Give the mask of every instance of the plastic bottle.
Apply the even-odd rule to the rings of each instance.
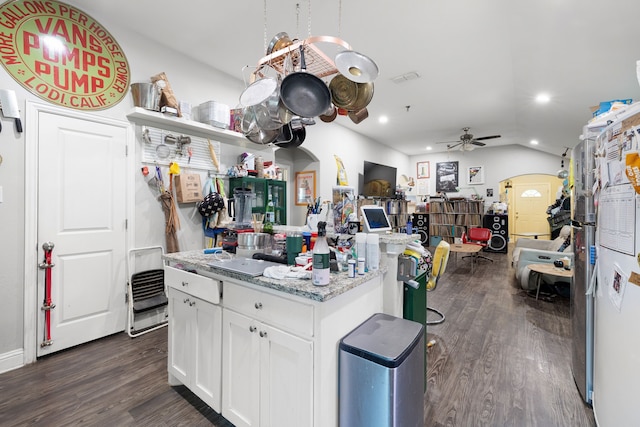
[[[356,272],[356,260],[354,259],[349,259],[348,262],[348,277],[351,278],[355,278]]]
[[[312,284],[318,286],[324,286],[329,284],[330,278],[330,252],[326,237],[326,222],[322,221],[318,223],[318,236],[313,249],[313,259],[312,264],[313,268],[312,273]]]
[[[367,271],[374,271],[379,269],[380,256],[379,249],[379,234],[369,233],[371,234],[367,234],[366,243],[366,267]]]
[[[356,259],[359,258],[365,258],[366,260],[366,249],[367,233],[362,232],[358,232],[355,236],[355,249],[356,253],[355,255]]]
[[[410,215],[409,217],[406,226],[406,233],[409,235],[413,234],[412,225],[412,219]]]

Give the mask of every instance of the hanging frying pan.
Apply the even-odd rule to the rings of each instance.
[[[331,102],[331,95],[327,86],[322,79],[310,73],[306,73],[306,65],[304,55],[304,47],[300,46],[300,51],[301,71],[290,74],[283,79],[280,90],[281,99],[286,107],[295,115],[302,117],[314,117],[323,113],[329,109]]]
[[[379,71],[375,62],[368,57],[355,51],[348,50],[337,53],[334,59],[335,65],[342,75],[346,76],[350,80],[359,83],[367,83],[371,82],[377,78]]]
[[[304,127],[301,127],[297,129],[292,129],[291,124],[286,124],[288,125],[283,126],[280,134],[274,143],[274,145],[283,148],[294,148],[300,146],[304,141],[306,137],[306,131]]]

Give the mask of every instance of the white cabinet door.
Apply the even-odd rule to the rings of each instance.
[[[188,386],[189,378],[191,349],[190,345],[191,341],[189,337],[192,312],[188,304],[189,296],[182,292],[169,288],[169,315],[168,356],[168,371],[179,381],[183,384]]]
[[[222,308],[191,296],[190,307],[193,313],[192,334],[193,343],[190,348],[193,349],[193,368],[190,389],[214,410],[220,413],[221,407],[221,397],[222,341],[221,332]]]
[[[168,371],[179,381],[186,386],[213,409],[220,412],[221,408],[221,358],[222,350],[221,325],[222,311],[221,307],[210,303],[183,292],[169,288],[169,342]]]
[[[223,392],[222,415],[238,427],[257,427],[259,423],[260,402],[259,397],[259,338],[257,332],[259,323],[246,316],[224,309],[223,314],[223,346],[224,350],[223,359]]]
[[[258,334],[260,338],[260,427],[286,427],[313,426],[313,343],[264,324],[260,324]]]

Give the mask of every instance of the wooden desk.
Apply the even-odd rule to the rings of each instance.
[[[462,243],[460,244],[450,244],[450,251],[456,253],[456,266],[457,264],[457,253],[467,253],[471,254],[472,258],[472,274],[474,271],[474,266],[477,261],[477,254],[482,248],[482,246],[474,244],[468,244]]]
[[[538,236],[546,236],[551,234],[547,232],[524,232],[522,233],[516,233],[512,234],[515,236],[522,237],[533,237],[534,239],[538,239]]]
[[[573,277],[573,271],[562,268],[555,267],[553,263],[541,263],[537,264],[530,264],[526,266],[533,272],[538,273],[537,280],[536,299],[538,299],[543,274],[546,274],[558,277],[569,278]]]

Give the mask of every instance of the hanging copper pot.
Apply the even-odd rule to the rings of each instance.
[[[334,121],[337,116],[338,112],[337,110],[338,110],[335,106],[331,105],[331,106],[328,111],[327,111],[319,116],[320,120],[326,123],[330,123],[330,122]]]
[[[373,97],[374,89],[373,83],[358,83],[351,80],[340,74],[334,77],[331,81],[329,87],[331,94],[333,103],[336,107],[344,109],[348,111],[358,111],[364,108],[369,104]]]
[[[348,115],[351,120],[356,124],[358,124],[367,118],[369,114],[367,108],[364,108],[357,111],[350,111]]]

